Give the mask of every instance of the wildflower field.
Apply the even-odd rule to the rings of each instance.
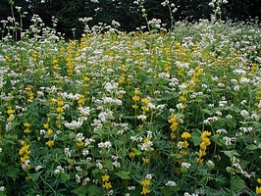
[[[87,30],[80,40],[65,41],[53,28],[43,27],[39,18],[34,18],[33,23],[29,30],[22,32],[21,41],[13,42],[10,36],[2,37],[0,44],[0,189],[0,195],[58,196],[137,195],[169,196],[182,195],[254,195],[261,194],[261,126],[260,122],[261,108],[261,31],[259,25],[251,24],[213,23],[203,20],[196,23],[176,22],[173,32],[163,32],[159,30],[126,33],[102,26]]]

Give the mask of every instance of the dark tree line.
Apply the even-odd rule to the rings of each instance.
[[[30,24],[30,19],[33,14],[38,14],[43,20],[46,25],[51,26],[52,16],[54,16],[59,20],[57,30],[66,34],[67,37],[72,37],[73,33],[72,29],[76,27],[76,38],[81,35],[83,28],[83,24],[77,19],[85,17],[92,17],[93,19],[89,24],[94,25],[100,22],[111,24],[112,19],[118,21],[121,25],[119,30],[128,31],[132,31],[141,26],[146,24],[138,5],[134,4],[134,0],[54,0],[15,0],[15,6],[22,7],[22,11],[28,12],[27,16],[24,20],[24,27],[28,27]],[[230,19],[234,21],[246,21],[257,18],[261,19],[261,0],[228,0],[228,3],[222,6],[222,19]],[[196,21],[202,18],[206,18],[209,19],[213,11],[209,5],[210,0],[169,0],[171,4],[174,3],[177,10],[174,14],[174,21],[183,20]],[[148,19],[156,18],[169,25],[170,27],[170,16],[168,8],[161,5],[164,0],[144,0],[144,7],[146,11]],[[11,10],[9,0],[0,0],[0,20],[6,19],[9,16],[11,16]],[[17,13],[15,17],[19,17]]]

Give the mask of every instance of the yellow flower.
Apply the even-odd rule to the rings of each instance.
[[[211,132],[207,131],[203,131],[200,137],[203,141],[202,137],[203,138],[210,136],[211,136]]]
[[[141,101],[142,103],[146,104],[150,103],[150,99],[146,98],[142,98]]]
[[[144,112],[148,112],[149,111],[149,107],[145,106],[141,106],[141,108]]]
[[[53,131],[52,129],[48,129],[46,133],[46,135],[50,135],[54,132]]]
[[[140,107],[136,104],[135,104],[133,105],[132,106],[133,109],[138,109]]]
[[[55,141],[51,140],[47,142],[46,141],[46,145],[50,146],[48,147],[54,146],[54,142]]]
[[[57,107],[56,110],[57,113],[61,113],[65,110],[61,107]]]
[[[173,123],[172,123],[170,127],[171,131],[173,131],[173,132],[177,130],[178,129],[178,125],[180,125],[176,122],[175,122]]]
[[[180,154],[184,156],[188,155],[188,152],[186,150],[182,150],[181,149]]]
[[[145,179],[139,183],[143,186],[143,187],[148,186],[151,184],[151,180],[149,179]]]
[[[206,151],[205,151],[201,149],[200,149],[198,153],[198,155],[200,158],[204,156],[206,156]]]
[[[64,105],[64,102],[62,100],[58,100],[57,105],[58,106],[60,107]]]
[[[131,158],[134,158],[136,154],[133,152],[131,152],[127,155]]]
[[[196,162],[200,164],[202,164],[204,160],[204,159],[197,157],[196,158]]]
[[[132,97],[132,100],[136,102],[140,100],[140,97],[136,95]]]
[[[82,142],[76,142],[76,146],[79,147],[80,147],[84,146],[84,142],[80,141]]]
[[[7,118],[7,122],[10,122],[14,120],[14,118],[15,117],[11,116]]]
[[[142,161],[146,164],[149,164],[150,163],[150,159],[142,157]]]
[[[191,134],[188,132],[183,132],[181,136],[181,138],[186,139],[191,138]]]
[[[79,103],[77,104],[81,106],[85,103],[83,99],[79,99],[77,103]]]
[[[259,194],[257,195],[261,194],[261,187],[256,186],[256,194]]]
[[[135,89],[134,92],[135,96],[136,95],[140,94],[140,90],[139,89]]]
[[[142,190],[141,194],[144,195],[148,194],[152,191],[143,186],[142,189]]]
[[[32,152],[30,151],[29,150],[30,145],[26,145],[22,147],[19,151],[19,155],[28,154],[30,154]]]
[[[151,139],[147,137],[142,141],[145,143],[149,142],[150,140]]]
[[[108,182],[110,178],[110,176],[106,174],[107,175],[103,175],[102,178],[102,182]]]
[[[104,188],[107,189],[111,189],[112,187],[111,182],[105,182],[103,185]]]
[[[28,160],[29,160],[30,157],[28,155],[24,155],[24,156],[20,158],[20,161],[23,163]]]
[[[187,100],[186,97],[182,96],[180,96],[178,100],[180,102],[185,102]]]
[[[259,178],[258,177],[257,181],[260,185],[261,183],[261,179]]]
[[[30,124],[26,122],[22,124],[24,125],[23,126],[28,128],[29,126],[30,128]]]
[[[27,128],[24,130],[24,133],[31,133],[31,130]]]
[[[48,127],[50,126],[46,123],[47,124],[43,124],[43,127],[46,129],[50,128]]]
[[[10,106],[6,112],[8,115],[14,114],[15,113],[15,109],[14,111]]]
[[[181,148],[188,148],[189,144],[189,142],[187,141],[181,141],[177,144],[179,144]]]
[[[172,139],[175,139],[176,137],[177,136],[173,133],[171,133],[170,136]]]

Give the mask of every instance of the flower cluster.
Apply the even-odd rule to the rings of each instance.
[[[143,179],[140,183],[142,186],[142,190],[140,194],[143,195],[149,194],[151,191],[149,188],[151,186],[151,182],[152,176],[151,174],[147,174],[144,180]]]
[[[207,137],[211,136],[211,132],[207,131],[203,131],[200,137],[201,141],[200,146],[199,144],[200,148],[200,149],[197,154],[196,161],[197,163],[202,164],[204,160],[203,157],[206,156],[207,153],[206,152],[207,148],[211,143],[209,138]]]

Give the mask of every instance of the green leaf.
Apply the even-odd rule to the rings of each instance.
[[[162,192],[164,196],[173,196],[176,191],[177,193],[180,189],[180,187],[178,186],[172,186],[170,187],[165,187],[160,191]]]
[[[259,147],[253,144],[249,145],[246,147],[246,149],[251,150],[255,150],[259,148]]]
[[[70,175],[62,172],[59,173],[59,174],[61,178],[62,181],[65,182],[69,180],[70,180]]]
[[[234,157],[235,156],[240,156],[240,154],[239,154],[234,150],[230,150],[232,151],[220,151],[222,152],[227,156],[230,158]]]
[[[71,191],[73,193],[77,195],[78,196],[86,196],[88,191],[88,188],[86,187],[80,186],[82,187],[79,187]]]
[[[192,140],[195,146],[197,146],[201,143],[200,134],[197,130],[196,130],[192,132],[191,135]]]
[[[171,153],[170,155],[171,157],[175,157],[175,158],[179,159],[183,157],[181,154]]]
[[[30,176],[32,180],[33,181],[37,181],[40,176],[42,172],[43,171],[35,173],[30,174]]]
[[[231,187],[232,191],[236,191],[247,187],[244,180],[238,176],[235,176],[234,179],[231,180]]]
[[[19,171],[18,167],[17,167],[14,165],[10,165],[9,167],[8,165],[7,172],[7,176],[10,177],[15,181],[18,177]]]
[[[116,175],[122,179],[125,180],[130,179],[130,175],[129,177],[130,172],[122,170],[123,171],[120,171],[114,174]]]
[[[95,196],[100,195],[100,191],[99,193],[100,189],[95,185],[91,185],[88,189],[88,196]]]
[[[212,114],[213,116],[213,111],[206,109],[202,109],[203,112],[211,116]]]

